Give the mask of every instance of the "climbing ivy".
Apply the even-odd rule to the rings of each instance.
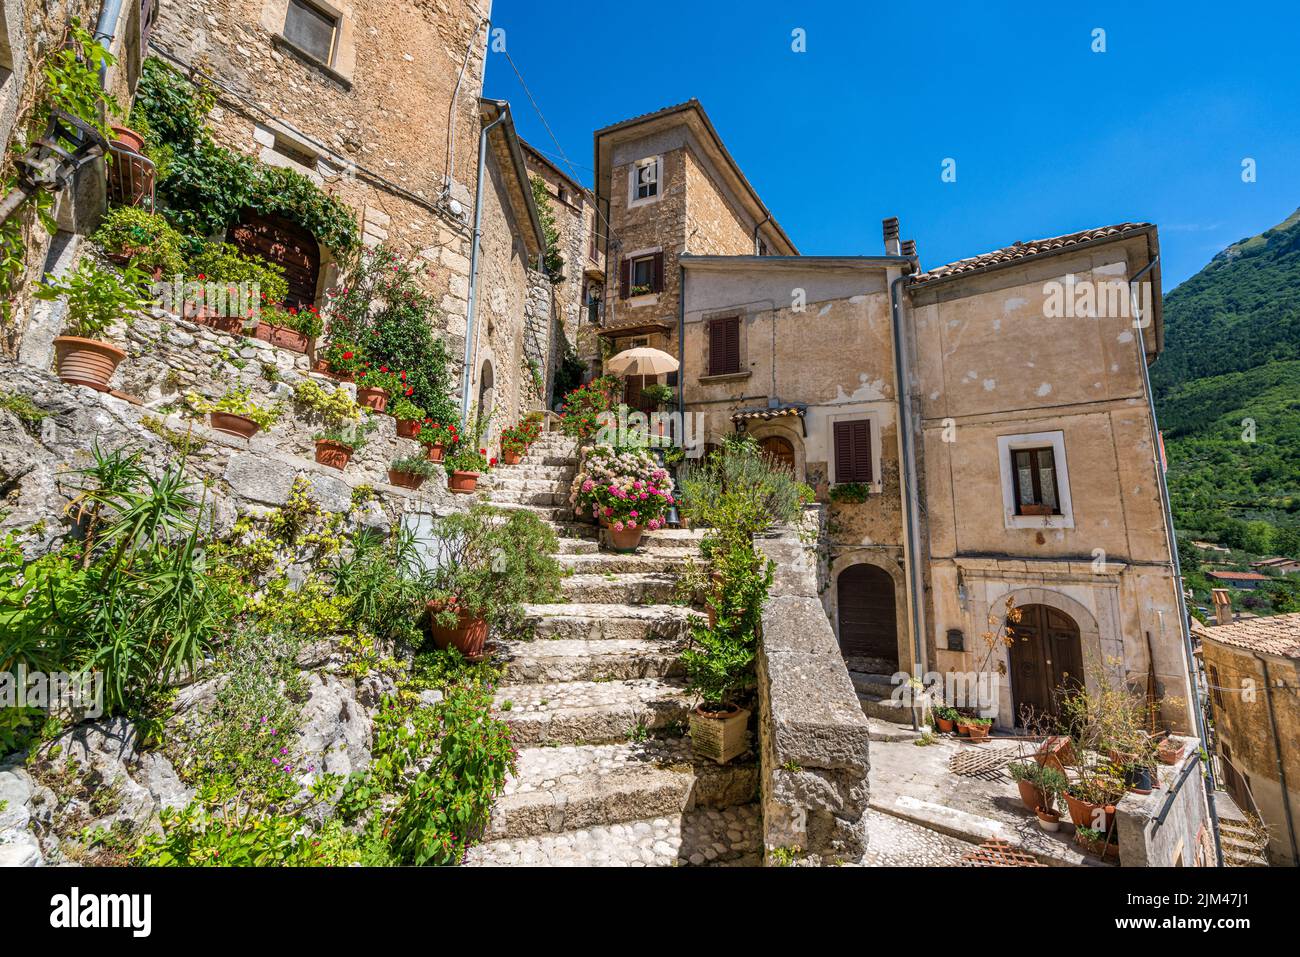
[[[550,205],[550,193],[544,180],[538,175],[530,178],[534,200],[546,242],[546,249],[544,259],[544,266],[547,273],[552,279],[558,278],[563,268],[565,260],[560,251],[560,239],[555,217]]]

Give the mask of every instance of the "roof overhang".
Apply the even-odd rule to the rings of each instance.
[[[624,326],[618,326],[603,328],[596,334],[600,337],[612,339],[651,334],[667,333],[673,328],[669,322],[650,322],[636,325]]]
[[[594,135],[595,173],[595,187],[599,198],[610,200],[600,192],[608,184],[612,168],[613,147],[619,143],[639,138],[658,131],[685,124],[708,154],[709,159],[732,191],[747,207],[747,212],[771,247],[782,254],[797,255],[798,251],[789,237],[776,221],[727,149],[720,136],[697,99],[693,98],[686,102],[628,119],[597,130]]]
[[[678,258],[682,267],[717,270],[744,270],[759,267],[779,269],[869,269],[910,268],[914,264],[908,257],[880,256],[766,256],[746,255],[736,256],[696,255],[685,253]]]
[[[522,236],[531,261],[537,263],[546,246],[545,235],[532,193],[531,181],[507,101],[481,98],[479,102],[481,122],[484,129],[495,123],[487,133],[490,144],[503,172],[510,180],[506,190],[514,216],[521,227]]]

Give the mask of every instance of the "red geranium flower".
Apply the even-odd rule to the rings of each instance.
[[[343,354],[343,360],[351,360],[354,356],[354,352],[348,351]]]

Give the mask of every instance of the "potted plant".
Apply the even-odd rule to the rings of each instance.
[[[530,441],[524,427],[520,425],[507,428],[502,430],[500,438],[503,464],[510,466],[517,465],[529,447]]]
[[[160,215],[135,206],[116,206],[106,213],[92,239],[100,245],[108,259],[120,265],[133,264],[152,276],[155,281],[167,276],[181,276],[185,270],[185,263],[181,251],[182,236]]]
[[[1040,808],[1035,809],[1035,813],[1041,829],[1047,832],[1055,832],[1059,830],[1060,824],[1060,811],[1053,809]]]
[[[651,453],[643,449],[616,449],[610,446],[595,446],[586,453],[582,466],[572,485],[570,501],[577,515],[591,515],[605,527],[608,545],[617,551],[632,551],[638,546],[645,530],[655,530],[666,524],[665,515],[674,500],[674,481]]]
[[[364,407],[380,413],[385,412],[389,398],[401,393],[403,386],[397,374],[390,372],[386,365],[381,365],[377,368],[362,368],[355,373],[358,402]]]
[[[1185,741],[1177,741],[1171,737],[1160,741],[1158,748],[1158,757],[1162,764],[1173,765],[1180,762],[1185,752],[1186,745]]]
[[[1114,814],[1116,804],[1123,796],[1125,789],[1123,781],[1110,773],[1109,766],[1081,768],[1080,778],[1069,784],[1064,793],[1068,811],[1072,821],[1078,827],[1092,826],[1107,829]]]
[[[456,512],[436,521],[431,531],[432,545],[441,559],[427,575],[427,608],[430,637],[437,648],[454,647],[471,660],[484,656],[489,629],[499,633],[514,633],[524,621],[523,603],[556,601],[562,569],[552,555],[558,545],[553,531],[534,514],[514,510],[506,512],[478,504],[465,512]]]
[[[342,381],[351,381],[355,372],[363,368],[365,363],[364,354],[360,347],[347,340],[333,340],[314,361],[313,371],[321,374],[325,374]]]
[[[946,706],[939,706],[934,709],[935,718],[939,731],[945,733],[950,733],[954,732],[955,722],[958,716],[956,709]]]
[[[315,461],[319,463],[341,471],[345,469],[353,453],[365,445],[364,431],[354,426],[325,428],[312,436],[315,446]]]
[[[1034,762],[1023,762],[1010,765],[1009,770],[1012,778],[1017,784],[1021,799],[1027,810],[1034,811],[1040,809],[1055,810],[1058,795],[1063,792],[1067,784],[1066,777],[1054,768],[1044,767]]]
[[[962,736],[970,736],[970,717],[959,712],[954,719],[954,725],[958,734]]]
[[[128,355],[124,350],[99,338],[116,321],[132,322],[134,314],[149,305],[143,294],[149,277],[136,266],[128,266],[121,276],[84,258],[75,269],[61,277],[50,275],[35,291],[35,296],[45,301],[66,300],[66,315],[63,333],[54,339],[57,375],[64,383],[87,385],[101,391],[108,391],[108,384],[119,363]]]
[[[990,729],[992,724],[992,719],[988,718],[975,716],[966,718],[967,729],[969,736],[972,740],[984,740],[988,738]]]
[[[1076,827],[1075,842],[1086,851],[1094,854],[1103,859],[1119,859],[1119,847],[1117,842],[1110,839],[1109,828],[1105,830],[1086,826]]]
[[[428,460],[435,463],[443,461],[446,449],[456,446],[460,441],[456,425],[444,426],[426,419],[422,425],[416,437],[425,446]]]
[[[398,437],[407,438],[417,438],[425,418],[425,410],[411,402],[406,396],[398,396],[387,408],[387,412],[396,419],[396,433]]]
[[[443,464],[449,476],[448,487],[453,493],[468,494],[476,490],[478,477],[496,463],[494,459],[488,460],[485,449],[474,450],[470,447],[458,449],[446,457]]]
[[[435,464],[428,461],[424,455],[415,454],[397,458],[391,462],[388,474],[390,484],[400,487],[416,490],[421,486],[423,482],[438,472]]]
[[[279,417],[280,409],[278,404],[272,407],[261,406],[251,399],[249,387],[229,389],[215,403],[192,394],[187,397],[192,407],[200,413],[209,415],[211,427],[215,430],[247,439],[260,430],[269,428]]]
[[[263,303],[258,313],[258,321],[254,331],[254,337],[277,347],[304,354],[309,350],[312,342],[322,332],[322,321],[315,306],[297,307],[286,307],[278,303]]]

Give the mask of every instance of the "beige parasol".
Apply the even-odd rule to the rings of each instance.
[[[679,370],[679,361],[669,354],[655,348],[641,347],[622,351],[605,362],[605,372],[620,376],[643,375],[658,375]]]

